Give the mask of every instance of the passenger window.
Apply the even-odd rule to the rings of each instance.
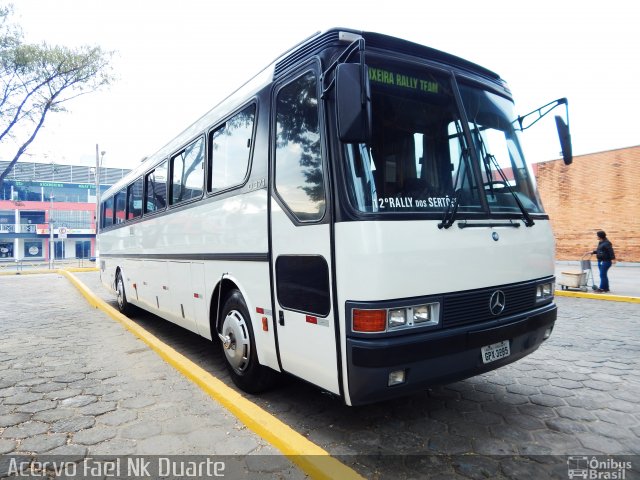
[[[320,143],[319,119],[316,76],[310,72],[281,89],[278,93],[276,102],[275,177],[276,190],[293,214],[301,221],[316,221],[323,218],[326,206]]]
[[[164,209],[166,207],[167,195],[167,161],[165,160],[152,171],[146,175],[145,179],[146,193],[144,209],[145,213],[150,213],[155,211]]]
[[[143,182],[143,178],[138,178],[134,183],[128,186],[127,193],[127,202],[128,206],[127,211],[127,220],[135,219],[142,215],[142,204]]]
[[[255,113],[255,105],[251,105],[230,119],[221,127],[211,133],[210,138],[211,165],[209,179],[210,191],[214,192],[242,184],[246,176],[249,164]]]
[[[125,222],[126,214],[126,189],[124,189],[116,193],[114,202],[115,206],[115,224],[121,224]]]
[[[171,169],[172,175],[170,204],[173,205],[201,197],[203,191],[204,177],[204,138],[200,138],[188,146],[181,152],[171,158]]]
[[[113,217],[114,210],[113,209],[114,203],[114,199],[115,198],[111,197],[104,201],[103,206],[103,215],[102,226],[103,228],[112,226],[114,222]]]

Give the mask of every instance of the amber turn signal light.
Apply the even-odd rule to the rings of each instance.
[[[386,328],[387,318],[387,314],[386,310],[364,310],[354,309],[352,313],[352,324],[354,332],[384,332]]]

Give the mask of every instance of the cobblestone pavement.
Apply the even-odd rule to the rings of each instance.
[[[640,378],[640,305],[576,298],[557,298],[559,318],[551,338],[535,353],[518,362],[492,372],[405,398],[357,408],[343,406],[338,399],[302,382],[290,380],[272,391],[250,398],[264,408],[368,478],[548,478],[551,472],[558,478],[567,478],[567,455],[635,455],[635,471],[640,470]],[[230,384],[219,349],[213,353],[209,342],[146,313],[139,313],[136,321],[210,372]],[[114,304],[113,297],[100,285],[97,273],[78,275],[95,292]],[[634,472],[626,472],[627,479]]]
[[[635,467],[624,478],[636,478],[640,465],[640,305],[584,299],[558,298],[559,318],[551,338],[533,355],[496,371],[405,398],[357,408],[343,406],[339,399],[302,382],[287,379],[277,388],[260,396],[248,396],[255,402],[368,478],[463,478],[567,478],[568,455],[599,456],[630,459]],[[231,385],[225,371],[220,350],[212,347],[212,343],[142,311],[134,320],[211,373]],[[148,371],[141,365],[156,361],[140,342],[135,343],[143,355],[132,364],[130,355],[119,352],[121,368]],[[114,304],[112,296],[101,287],[97,273],[84,273],[77,276],[96,293]],[[120,431],[110,442],[131,440],[130,445],[138,445],[137,440],[124,437]],[[155,453],[165,453],[165,445],[155,442]],[[156,378],[147,378],[147,389],[156,388]],[[203,403],[215,403],[205,397]],[[100,324],[99,329],[113,328]],[[101,351],[100,356],[113,356]]]
[[[59,274],[1,277],[2,307],[0,315],[0,455],[62,455],[66,458],[82,458],[88,455],[109,458],[119,455],[229,455],[229,461],[237,463],[236,470],[258,478],[265,473],[282,478],[304,478],[303,474],[269,444],[248,429],[225,409],[162,360],[142,342],[100,311],[91,308],[69,281]],[[0,463],[0,478],[7,473],[7,456]],[[271,455],[267,463],[263,455]]]

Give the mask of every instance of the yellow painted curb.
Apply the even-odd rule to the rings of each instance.
[[[59,273],[63,271],[76,272],[90,272],[100,270],[96,267],[70,267],[68,268],[60,269],[56,268],[52,269],[36,269],[20,270],[4,271],[0,271],[0,276],[19,275],[27,275]]]
[[[32,269],[34,270],[15,271],[17,270],[9,271],[0,271],[0,276],[32,275],[39,274],[43,274],[58,273],[58,269]]]
[[[625,296],[602,294],[582,292],[577,292],[561,290],[556,290],[555,293],[556,296],[560,296],[578,298],[586,298],[600,300],[604,300],[621,302],[634,303],[640,303],[640,297]]]
[[[283,453],[305,473],[315,479],[365,479],[361,475],[331,456],[327,452],[257,405],[249,400],[167,345],[99,298],[73,274],[67,271],[59,271],[76,287],[92,306],[101,310],[117,321],[148,345],[166,361],[226,408],[249,428]]]
[[[61,269],[69,272],[95,272],[99,271],[99,267],[71,267],[67,268]]]

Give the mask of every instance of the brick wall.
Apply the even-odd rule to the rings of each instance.
[[[556,256],[558,260],[578,260],[585,252],[593,250],[597,244],[596,230],[604,230],[614,246],[618,261],[640,262],[640,146],[626,148],[575,157],[572,165],[566,167],[561,159],[533,165],[544,207],[549,214],[556,239]]]

